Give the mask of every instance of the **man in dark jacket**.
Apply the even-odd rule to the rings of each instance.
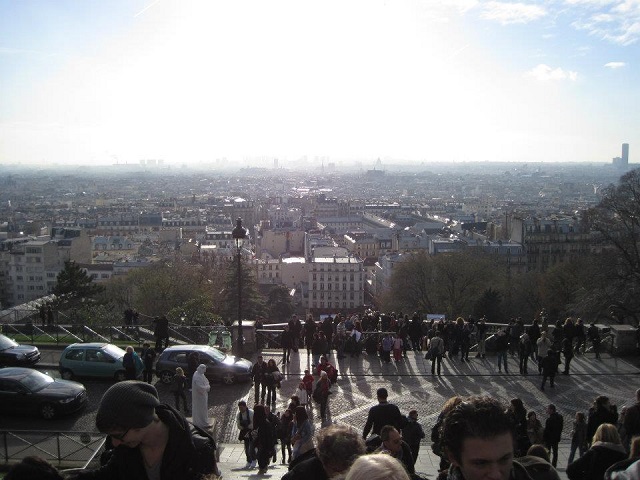
[[[381,430],[380,435],[382,442],[381,446],[376,451],[376,453],[385,453],[389,454],[398,460],[404,467],[407,473],[411,478],[415,475],[414,460],[409,445],[403,440],[402,436],[395,427],[386,424]]]
[[[283,476],[281,480],[325,480],[346,472],[357,457],[364,454],[366,449],[363,439],[354,429],[346,425],[333,424],[320,430],[316,437],[316,445],[315,454],[310,454],[308,459],[291,464],[289,472]]]
[[[363,432],[363,438],[366,439],[370,431],[375,435],[379,435],[383,426],[388,425],[394,426],[400,431],[404,425],[405,419],[398,408],[395,404],[387,403],[388,393],[385,387],[377,389],[377,397],[379,404],[370,408]]]
[[[213,438],[201,430],[191,431],[190,426],[179,412],[168,405],[160,404],[156,388],[144,382],[134,381],[123,381],[112,386],[107,390],[101,400],[96,417],[96,427],[102,432],[110,436],[114,447],[113,452],[105,465],[96,470],[86,470],[70,476],[75,479],[118,480],[135,480],[143,478],[158,478],[196,480],[207,474],[220,473],[217,467],[215,454],[216,446]]]
[[[144,343],[141,355],[142,360],[144,365],[143,376],[143,381],[148,383],[152,383],[153,375],[153,366],[156,355],[155,350],[151,348],[149,343]]]
[[[438,478],[449,480],[473,480],[489,478],[493,480],[531,480],[526,471],[514,458],[514,432],[512,422],[503,404],[489,397],[470,397],[460,403],[446,414],[442,425],[441,436],[442,445],[451,463],[448,471],[442,472]]]
[[[255,404],[264,403],[266,392],[266,382],[265,375],[267,371],[267,363],[264,361],[262,356],[258,356],[256,362],[252,367],[251,375],[254,384],[255,398]]]
[[[543,433],[543,439],[547,448],[548,448],[552,455],[552,459],[551,463],[555,469],[557,465],[558,445],[561,437],[563,426],[563,417],[558,413],[554,404],[550,404],[547,408],[548,417],[545,423],[545,427]]]

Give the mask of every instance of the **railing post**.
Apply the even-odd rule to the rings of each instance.
[[[62,464],[61,463],[61,459],[60,440],[60,432],[56,432],[57,453],[57,457],[58,465]]]

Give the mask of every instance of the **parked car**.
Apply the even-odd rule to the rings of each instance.
[[[111,378],[117,381],[125,380],[125,370],[122,362],[125,350],[113,344],[101,343],[75,343],[65,348],[60,357],[59,364],[59,370],[62,378],[70,380],[76,377],[94,377]]]
[[[40,360],[41,356],[40,352],[37,347],[29,345],[21,345],[5,335],[0,334],[0,366],[30,366],[35,364]]]
[[[5,413],[9,412],[23,414],[36,414],[45,419],[51,419],[57,416],[74,412],[86,406],[88,397],[85,387],[77,382],[60,379],[55,379],[44,373],[29,368],[17,367],[7,367],[0,369],[0,412]]]
[[[187,373],[188,357],[193,352],[197,352],[199,356],[199,364],[207,365],[206,376],[210,381],[231,384],[241,381],[247,381],[251,379],[251,372],[252,364],[249,360],[226,354],[216,348],[205,345],[177,345],[166,348],[159,357],[155,367],[158,378],[165,384],[170,384],[175,373],[176,367],[182,367]]]

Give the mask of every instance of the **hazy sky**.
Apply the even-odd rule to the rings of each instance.
[[[620,155],[621,143],[630,142],[631,162],[639,161],[640,141],[640,0],[558,0],[522,2],[464,0],[388,1],[167,0],[0,0],[0,163],[130,164],[144,158],[162,158],[168,163],[185,163],[256,156],[277,157],[284,163],[306,155],[327,157],[336,161],[349,158],[430,161],[576,161],[607,162]]]

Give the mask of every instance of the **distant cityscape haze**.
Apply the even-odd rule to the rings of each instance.
[[[0,165],[91,165],[138,164],[141,160],[160,159],[171,166],[229,164],[272,168],[276,158],[282,167],[321,159],[326,166],[360,162],[366,169],[380,157],[386,165],[487,161],[608,163],[620,154],[621,144],[640,145],[640,127],[638,50],[640,3],[620,0],[564,0],[542,3],[467,0],[413,1],[352,0],[312,4],[297,1],[231,2],[142,0],[99,2],[29,0],[21,1],[0,0]]]

